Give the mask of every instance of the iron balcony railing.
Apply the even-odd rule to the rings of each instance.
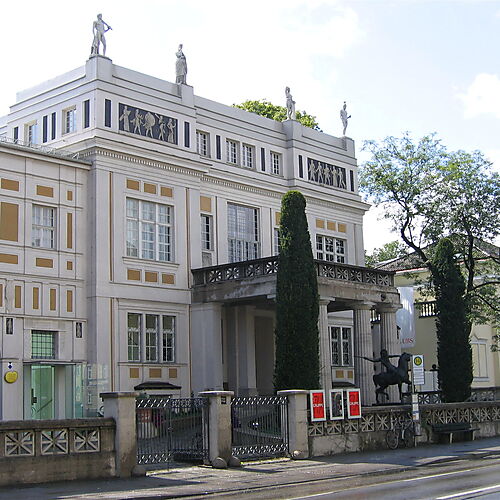
[[[61,158],[76,160],[85,162],[86,163],[91,163],[87,160],[83,160],[80,156],[80,152],[74,152],[66,151],[62,149],[58,149],[52,148],[48,146],[32,143],[18,139],[15,139],[4,136],[0,136],[0,143],[3,143],[17,146],[34,151]]]
[[[278,270],[279,262],[279,256],[270,257],[238,262],[233,263],[201,268],[192,270],[195,286],[200,286],[230,281],[259,277],[276,274]],[[342,281],[367,284],[390,287],[394,286],[394,272],[390,271],[384,271],[363,267],[318,260],[314,261],[317,276]]]

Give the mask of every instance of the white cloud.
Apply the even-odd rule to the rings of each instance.
[[[477,75],[472,83],[467,89],[465,93],[458,94],[458,98],[464,103],[464,114],[466,118],[471,118],[483,114],[493,114],[500,119],[500,78],[496,75],[483,73]]]

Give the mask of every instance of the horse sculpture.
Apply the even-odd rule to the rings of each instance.
[[[380,403],[379,398],[380,395],[385,395],[388,400],[389,396],[385,391],[389,385],[398,385],[400,401],[402,397],[402,383],[411,384],[408,374],[408,365],[411,358],[411,355],[405,352],[399,355],[398,366],[396,367],[389,363],[391,367],[390,370],[373,375],[373,380],[376,387],[376,399],[377,403]]]

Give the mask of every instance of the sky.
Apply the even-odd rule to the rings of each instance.
[[[344,101],[351,116],[346,134],[355,140],[359,163],[369,158],[362,150],[363,141],[401,135],[408,130],[416,139],[434,131],[449,149],[482,150],[500,171],[500,0],[255,0],[251,2],[191,0],[87,0],[83,2],[25,0],[20,4],[3,1],[0,25],[4,45],[0,83],[0,116],[7,114],[17,91],[25,89],[85,64],[92,43],[92,23],[98,12],[113,29],[106,34],[108,55],[115,64],[170,81],[175,81],[175,53],[179,43],[183,43],[188,65],[187,83],[193,86],[197,95],[230,105],[249,99],[267,99],[277,104],[285,104],[284,88],[289,85],[297,108],[316,116],[323,131],[336,136],[343,134],[339,111]],[[365,219],[365,246],[368,251],[396,238],[377,210],[370,210]]]

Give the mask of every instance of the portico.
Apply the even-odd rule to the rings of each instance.
[[[194,282],[192,297],[192,344],[193,387],[194,391],[209,389],[218,390],[229,389],[240,395],[271,394],[273,390],[272,378],[274,363],[274,299],[278,257],[267,258],[193,270]],[[393,274],[361,267],[315,260],[320,298],[320,309],[318,321],[320,336],[320,374],[322,387],[328,389],[343,384],[361,387],[363,405],[371,405],[375,400],[372,376],[374,372],[373,364],[363,359],[379,353],[381,346],[374,345],[371,330],[371,311],[375,310],[381,316],[382,345],[395,354],[399,353],[395,315],[399,305],[399,295],[393,284]],[[339,368],[332,360],[332,339],[330,329],[332,317],[342,311],[353,328],[352,340],[345,338],[346,348],[351,340],[354,348],[344,353],[345,371],[351,374],[351,380],[340,382],[335,378]]]

